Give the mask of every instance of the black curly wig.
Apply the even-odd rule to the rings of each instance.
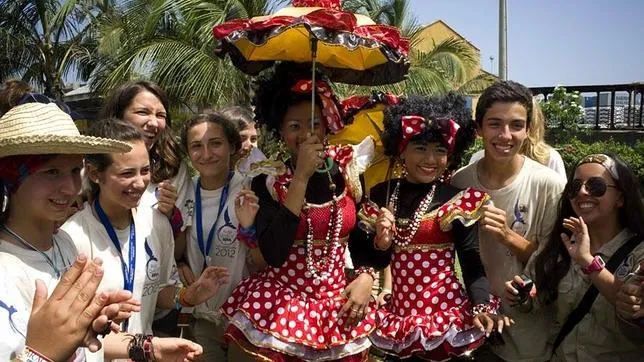
[[[466,105],[465,97],[451,91],[447,95],[436,97],[427,97],[414,95],[401,99],[398,104],[386,108],[384,114],[384,129],[382,137],[385,154],[391,157],[399,157],[399,147],[402,137],[402,130],[401,121],[403,116],[413,115],[436,121],[453,119],[460,127],[457,134],[453,153],[449,157],[447,169],[451,171],[456,169],[460,166],[464,152],[472,145],[475,139],[475,124],[472,119],[471,112]],[[432,122],[431,127],[426,128],[419,134],[411,138],[409,142],[438,142],[447,148],[438,126],[438,122]]]
[[[306,101],[310,101],[311,97],[311,93],[297,93],[290,90],[298,81],[312,79],[311,64],[286,62],[282,62],[275,66],[272,70],[268,71],[258,78],[255,83],[253,103],[255,110],[255,118],[258,124],[266,126],[270,132],[279,132],[282,121],[289,107]],[[322,73],[316,71],[316,81],[320,80],[329,81]],[[316,104],[321,110],[322,104],[320,98],[316,96]],[[339,109],[341,109],[339,102],[334,98]]]

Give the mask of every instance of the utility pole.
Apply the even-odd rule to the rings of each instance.
[[[501,80],[507,80],[507,17],[506,0],[499,0],[499,55],[498,57],[499,73],[498,73]]]

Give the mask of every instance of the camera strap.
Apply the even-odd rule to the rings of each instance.
[[[556,338],[553,345],[552,354],[554,357],[554,354],[566,337],[585,316],[590,310],[595,300],[599,293],[598,289],[592,284],[591,284],[578,305],[569,315]],[[618,266],[622,263],[626,256],[632,252],[634,248],[642,242],[640,234],[630,239],[617,250],[610,258],[606,264],[606,268],[609,272],[614,273]]]

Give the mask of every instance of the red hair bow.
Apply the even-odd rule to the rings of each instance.
[[[316,81],[315,86],[316,93],[320,98],[322,105],[321,113],[326,122],[325,125],[331,133],[335,133],[344,128],[344,123],[341,116],[335,96],[331,88],[327,82],[319,80],[321,81]],[[299,80],[290,90],[297,93],[311,93],[313,85],[311,80]]]
[[[399,153],[402,153],[407,145],[410,139],[419,134],[427,127],[432,127],[432,120],[427,121],[424,117],[413,115],[403,116],[401,120],[402,132],[402,138],[399,147]],[[455,145],[456,135],[461,126],[452,119],[439,121],[438,120],[437,125],[445,143],[447,145],[448,153],[452,153]]]

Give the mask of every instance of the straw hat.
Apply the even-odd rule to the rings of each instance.
[[[86,154],[124,152],[131,150],[131,146],[124,142],[110,139],[88,136],[82,136],[70,116],[61,110],[53,103],[46,104],[40,103],[26,103],[12,108],[0,118],[0,158],[15,155],[44,154]]]

